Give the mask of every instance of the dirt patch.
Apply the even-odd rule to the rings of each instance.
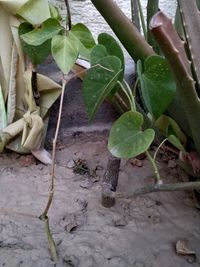
[[[109,155],[106,146],[106,136],[101,133],[99,138],[97,132],[91,141],[87,135],[75,139],[65,147],[60,147],[57,154],[56,185],[55,197],[49,214],[52,233],[57,245],[59,256],[59,261],[56,265],[51,261],[43,223],[37,218],[42,212],[47,200],[49,184],[49,168],[32,161],[28,167],[23,166],[21,157],[12,153],[0,155],[0,266],[16,267],[49,267],[53,266],[100,267],[183,267],[189,266],[189,259],[176,255],[175,246],[176,242],[181,239],[187,240],[189,248],[197,253],[196,262],[191,263],[195,266],[200,266],[200,230],[199,226],[200,218],[199,211],[195,208],[190,193],[185,192],[171,193],[154,193],[131,200],[118,200],[115,206],[109,209],[102,207],[100,199],[101,195],[100,180],[105,170]],[[142,167],[133,167],[131,163],[123,161],[121,165],[118,191],[127,191],[144,185],[153,182],[151,168],[145,159]],[[181,181],[182,174],[175,168],[170,168],[163,163],[158,165],[166,182]],[[86,161],[90,172],[83,175],[75,174],[70,165],[70,161],[80,159]]]

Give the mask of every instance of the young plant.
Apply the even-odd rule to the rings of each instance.
[[[180,159],[188,159],[193,168],[193,175],[197,175],[195,173],[199,167],[195,169],[191,155],[185,152],[194,150],[197,152],[195,158],[199,162],[200,149],[199,136],[200,132],[198,116],[199,114],[199,58],[199,40],[197,32],[199,32],[199,13],[197,5],[200,2],[195,0],[190,1],[178,0],[177,15],[175,20],[177,28],[181,34],[183,40],[180,39],[172,23],[164,14],[160,12],[152,19],[153,14],[158,10],[159,1],[155,1],[149,0],[147,7],[147,40],[145,40],[139,32],[123,13],[113,0],[108,0],[106,9],[102,0],[90,0],[106,20],[131,56],[137,63],[137,71],[140,83],[137,92],[141,92],[143,109],[147,113],[154,127],[157,127],[168,141],[185,155]],[[123,104],[124,100],[119,90],[115,97],[118,101],[117,105],[119,105],[127,107],[127,103]],[[166,58],[155,55],[155,52],[160,53],[161,49]],[[140,4],[138,0],[134,0],[135,4]],[[151,20],[151,30],[148,24]],[[115,14],[111,18],[110,13]],[[146,28],[143,22],[143,30]],[[188,166],[189,162],[183,162]],[[143,12],[139,12],[141,17]],[[150,48],[150,44],[155,49]]]

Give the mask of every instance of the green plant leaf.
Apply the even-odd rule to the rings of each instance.
[[[36,28],[33,30],[29,32],[22,35],[21,34],[21,38],[23,39],[23,41],[30,45],[37,46],[42,44],[56,35],[60,32],[61,28],[60,22],[56,19],[54,18],[50,18],[43,22],[41,28]]]
[[[125,61],[123,52],[120,46],[116,40],[115,39],[115,38],[110,35],[106,33],[101,33],[98,37],[98,43],[106,47],[106,49],[109,55],[110,55],[118,57],[121,60],[123,71],[125,66]]]
[[[170,70],[166,60],[162,57],[155,55],[147,58],[144,63],[144,71],[142,71],[142,66],[141,61],[138,61],[137,66],[138,73],[141,85],[141,89],[143,98],[146,106],[151,114],[156,118],[163,114],[163,113],[174,98],[176,91],[176,85],[173,78]]]
[[[48,0],[30,0],[24,4],[20,9],[18,12],[19,15],[25,19],[25,20],[33,25],[39,25],[46,20],[51,17],[50,11],[49,8]]]
[[[91,52],[90,56],[90,60],[91,66],[92,66],[98,63],[98,61],[105,57],[109,55],[105,47],[106,46],[101,45],[97,44],[99,45],[95,45]]]
[[[97,63],[100,64],[88,70],[85,78],[83,82],[83,96],[86,108],[86,110],[89,116],[89,120],[91,121],[94,117],[98,108],[116,84],[122,70],[121,68],[121,64],[120,60],[116,57],[112,56],[109,56],[102,59]]]
[[[178,124],[177,124],[175,120],[170,117],[166,115],[162,115],[156,120],[155,125],[161,132],[165,137],[167,137],[172,134],[178,138],[184,145],[187,141],[187,139],[185,135],[182,131]]]
[[[184,147],[179,140],[175,135],[169,135],[167,139],[171,144],[181,151],[185,153],[186,153],[186,151]]]
[[[67,74],[72,68],[77,59],[79,51],[79,45],[77,41],[77,38],[74,38],[73,35],[69,35],[69,33],[67,36],[61,35],[57,35],[53,37],[52,42],[52,54],[58,66],[64,74]]]
[[[50,3],[49,2],[49,7],[50,13],[52,18],[54,18],[60,21],[62,20],[62,17],[60,16],[59,9],[55,6]]]
[[[49,40],[43,43],[42,45],[36,46],[29,45],[26,43],[25,43],[20,37],[23,50],[28,56],[30,58],[34,65],[41,64],[51,52],[51,40]],[[20,36],[33,30],[33,26],[30,24],[26,22],[25,22],[21,24],[20,25],[18,29],[19,35]]]
[[[113,125],[110,132],[108,143],[108,148],[111,153],[115,156],[119,158],[130,158],[135,157],[140,154],[146,151],[149,147],[153,141],[155,134],[153,129],[148,129],[142,132],[143,117],[141,113],[130,111],[123,114]]]
[[[90,31],[84,24],[79,23],[75,25],[74,25],[71,30],[70,33],[74,35],[79,41],[79,54],[85,58],[88,59],[90,58],[90,54],[91,50],[96,44],[94,39]]]
[[[7,118],[5,106],[4,99],[1,86],[0,84],[0,130],[1,130],[7,126]]]

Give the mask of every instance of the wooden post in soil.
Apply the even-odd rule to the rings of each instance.
[[[119,172],[121,159],[115,157],[111,155],[109,158],[107,168],[104,174],[102,181],[102,205],[105,207],[109,208],[115,205],[115,198],[111,197],[109,193],[114,192],[115,192],[117,187],[118,183]]]

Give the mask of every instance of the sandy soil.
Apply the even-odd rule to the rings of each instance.
[[[173,193],[154,193],[130,200],[118,200],[115,206],[109,209],[102,207],[101,202],[101,189],[100,180],[105,170],[109,155],[106,149],[106,137],[101,136],[93,139],[86,137],[74,136],[66,147],[60,146],[57,155],[56,187],[55,196],[49,215],[51,228],[57,247],[59,255],[59,261],[56,265],[51,261],[43,222],[36,218],[42,213],[48,197],[49,179],[49,167],[34,162],[25,168],[25,158],[12,153],[0,155],[0,266],[15,267],[49,267],[53,266],[100,267],[173,267],[200,266],[200,215],[194,204],[190,193],[185,192]],[[145,159],[142,168],[134,167],[128,162],[123,161],[121,165],[120,178],[118,191],[127,191],[153,182],[151,168]],[[77,175],[69,168],[72,159],[79,159],[86,160],[91,174],[98,165],[95,175]],[[181,181],[184,175],[175,168],[170,168],[164,163],[160,163],[159,167],[166,182]],[[196,252],[196,260],[176,255],[175,245],[178,240],[186,240],[190,249]]]

